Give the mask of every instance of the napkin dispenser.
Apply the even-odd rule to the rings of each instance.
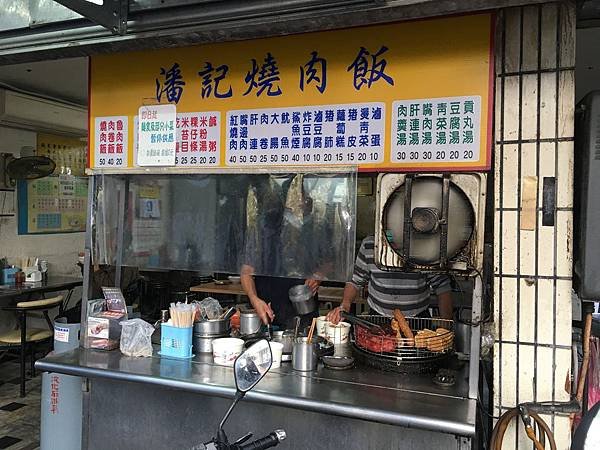
[[[38,282],[42,281],[42,274],[37,268],[33,267],[29,267],[24,270],[26,276],[25,280],[28,282]]]

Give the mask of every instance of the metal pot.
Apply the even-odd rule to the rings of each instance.
[[[471,336],[472,330],[470,324],[464,322],[470,320],[471,314],[471,307],[460,307],[457,313],[457,319],[454,324],[455,330],[455,347],[457,352],[462,354],[469,355],[471,346]],[[469,314],[462,314],[467,310]]]
[[[260,331],[262,324],[261,320],[256,311],[252,310],[240,312],[240,331],[241,335],[249,335],[257,333]]]
[[[229,335],[231,327],[230,320],[226,319],[208,319],[200,321],[194,323],[194,334],[204,337],[220,337]]]
[[[283,349],[282,353],[287,354],[291,354],[293,349],[293,338],[294,332],[290,330],[285,331],[279,331],[273,332],[272,339],[274,342],[278,342],[283,344]]]
[[[294,286],[289,290],[288,294],[293,307],[297,314],[303,315],[308,314],[316,310],[317,306],[312,292],[309,286],[303,284]]]
[[[212,343],[214,339],[219,337],[206,337],[195,334],[193,336],[193,348],[196,353],[212,353]]]
[[[318,355],[315,343],[314,342],[308,343],[308,338],[297,338],[293,345],[292,358],[292,366],[294,370],[301,371],[311,371],[316,370],[318,361]]]

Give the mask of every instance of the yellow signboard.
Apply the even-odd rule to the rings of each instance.
[[[137,153],[150,151],[136,146],[138,129],[157,142],[176,142],[176,166],[208,167],[358,165],[361,170],[484,170],[490,167],[493,18],[488,14],[389,24],[281,37],[150,51],[95,56],[91,57],[90,134],[90,168],[119,167],[125,169],[138,166]],[[171,102],[177,109],[177,122],[170,127],[146,114],[138,121],[140,107]]]

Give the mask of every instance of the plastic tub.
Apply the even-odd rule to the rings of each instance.
[[[269,344],[271,349],[272,357],[272,363],[271,368],[276,368],[280,367],[281,363],[282,355],[284,346],[283,343],[270,341]]]
[[[221,338],[213,340],[213,355],[214,363],[217,364],[227,366],[233,366],[235,359],[243,352],[244,342],[242,339],[234,338]]]

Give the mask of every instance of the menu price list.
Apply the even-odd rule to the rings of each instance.
[[[361,103],[359,104],[347,104],[231,111],[227,112],[227,124],[226,163],[231,166],[240,165],[290,165],[377,164],[383,162],[385,123],[385,103]]]
[[[439,162],[477,162],[480,158],[481,100],[479,96],[455,97],[397,101],[393,102],[391,160],[395,163],[418,162],[422,163]]]
[[[110,167],[127,167],[128,139],[128,116],[111,116],[109,117],[97,117],[95,120],[95,140],[94,157],[95,167],[101,168]]]

